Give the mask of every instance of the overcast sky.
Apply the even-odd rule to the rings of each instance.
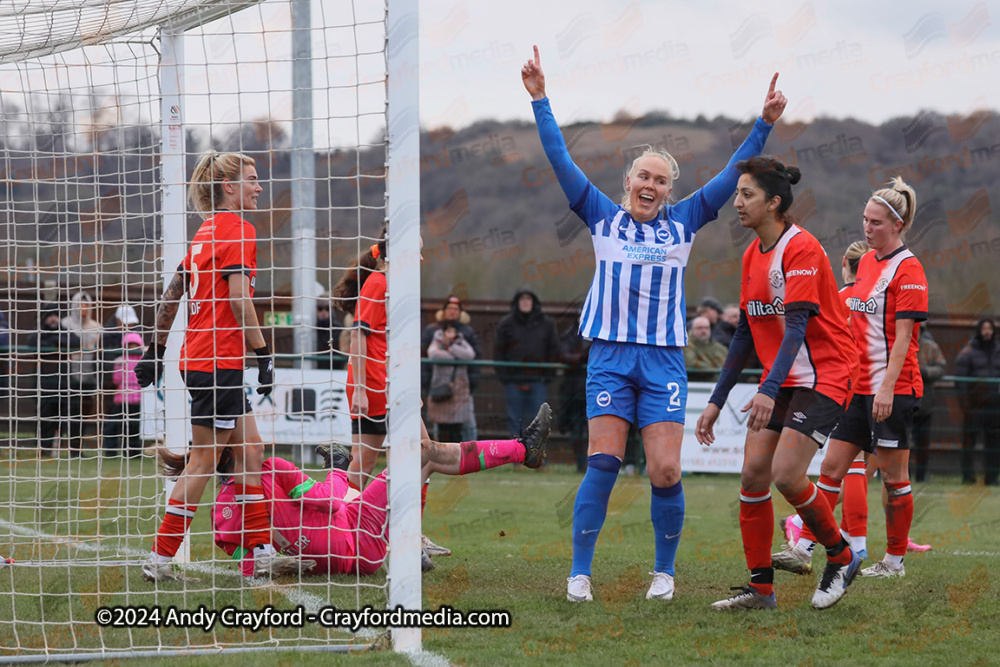
[[[609,121],[622,109],[634,116],[662,110],[681,118],[724,115],[746,120],[759,113],[771,74],[780,71],[779,85],[790,100],[785,119],[808,121],[818,116],[853,117],[875,123],[927,109],[963,116],[982,108],[1000,109],[1000,0],[943,2],[936,0],[887,3],[853,0],[832,2],[704,0],[698,3],[620,0],[421,0],[420,9],[421,126],[461,128],[481,119],[531,119],[530,101],[520,81],[519,69],[537,42],[557,118],[562,125],[578,121]],[[288,2],[268,0],[188,33],[185,38],[187,93],[184,103],[185,123],[221,134],[242,121],[270,117],[286,124],[291,116],[291,22]],[[380,136],[384,117],[383,4],[370,0],[312,0],[315,146],[351,145]],[[63,87],[93,85],[133,106],[133,117],[157,118],[156,50],[134,44],[90,48],[87,70],[71,66],[84,60],[79,49],[37,62],[0,67],[0,91],[24,108],[23,90],[60,92]],[[73,103],[84,117],[93,113]]]
[[[421,121],[425,126],[466,124],[480,118],[530,119],[530,105],[519,79],[519,67],[531,54],[531,44],[539,44],[549,92],[560,123],[576,120],[609,120],[622,108],[636,115],[660,109],[680,117],[728,115],[742,117],[759,111],[771,72],[780,71],[779,85],[789,99],[788,117],[807,120],[816,116],[854,117],[875,123],[928,108],[961,115],[985,106],[996,109],[1000,72],[1000,2],[920,0],[886,3],[853,0],[832,2],[739,2],[732,0],[703,0],[697,3],[618,0],[504,0],[500,2],[425,0],[421,1]]]

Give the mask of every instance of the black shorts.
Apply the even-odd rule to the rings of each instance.
[[[920,399],[910,395],[894,395],[892,412],[886,420],[880,423],[876,422],[872,414],[874,395],[855,395],[846,412],[832,433],[831,438],[850,443],[870,453],[874,451],[875,446],[896,449],[908,450],[911,446],[907,431],[912,424],[914,411],[919,407]]]
[[[182,372],[182,377],[192,398],[191,415],[192,425],[218,429],[230,430],[235,428],[237,419],[252,410],[244,385],[244,369],[216,369],[213,373],[198,371],[190,371]]]
[[[801,387],[783,387],[778,390],[770,421],[766,428],[780,433],[784,428],[790,428],[806,435],[815,441],[821,449],[845,411],[844,406],[813,389]]]
[[[383,435],[387,435],[387,416],[383,415],[355,418],[351,418],[352,428],[352,434],[360,434]]]

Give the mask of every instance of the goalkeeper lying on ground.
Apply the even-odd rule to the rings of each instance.
[[[387,490],[385,469],[359,495],[350,501],[343,500],[348,488],[347,473],[341,469],[330,469],[324,482],[317,482],[284,458],[272,457],[263,463],[262,483],[265,499],[269,504],[273,544],[282,554],[302,556],[302,569],[314,575],[345,573],[373,574],[379,569],[386,555],[387,541]],[[462,475],[510,463],[520,463],[535,469],[543,464],[551,419],[551,408],[544,403],[535,418],[519,439],[445,444],[423,439],[421,455],[421,478],[424,482],[431,474]],[[217,471],[226,476],[214,507],[213,520],[216,544],[240,563],[241,572],[246,576],[253,575],[253,557],[242,541],[241,506],[236,503],[234,485],[228,477],[232,472],[232,457],[224,453]],[[177,475],[183,469],[184,459],[161,449],[164,473],[169,476]]]

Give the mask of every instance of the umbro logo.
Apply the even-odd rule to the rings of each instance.
[[[806,415],[802,413],[797,411],[797,412],[793,413],[793,420],[799,423],[800,423],[804,422],[807,417]]]

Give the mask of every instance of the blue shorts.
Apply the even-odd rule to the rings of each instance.
[[[587,419],[605,415],[613,415],[629,421],[641,429],[650,424],[661,422],[684,423],[687,397],[687,378],[683,348],[674,346],[666,347],[631,343],[611,342],[595,339],[591,348],[588,363],[587,388]]]

